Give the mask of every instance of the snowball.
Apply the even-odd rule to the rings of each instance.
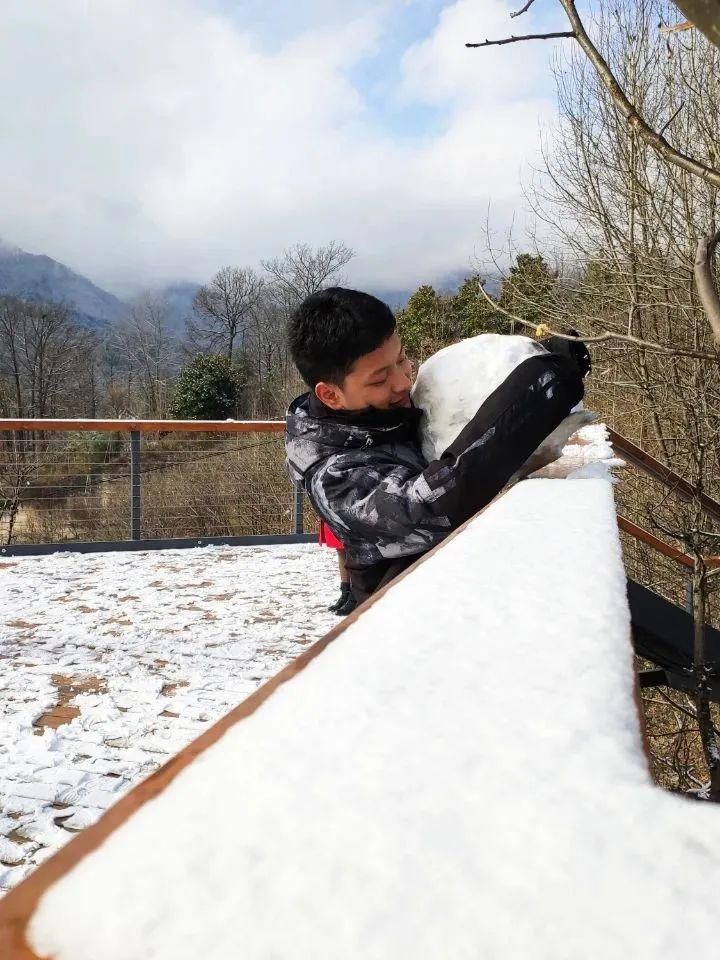
[[[420,426],[423,454],[429,461],[442,455],[487,398],[499,387],[518,365],[528,358],[546,352],[542,346],[528,337],[484,334],[458,342],[442,349],[425,361],[419,369],[412,393],[413,403],[424,411]]]
[[[441,456],[488,398],[524,360],[546,352],[541,345],[527,337],[484,334],[451,345],[439,351],[421,365],[412,393],[414,404],[423,410],[420,431],[423,454],[430,461]],[[595,419],[592,413],[576,408],[540,445],[510,480],[510,484],[559,459],[565,446],[572,435]]]

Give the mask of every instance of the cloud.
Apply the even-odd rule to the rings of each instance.
[[[395,287],[434,277],[465,264],[481,238],[489,204],[495,228],[501,230],[521,204],[520,173],[539,146],[538,122],[552,122],[553,106],[547,91],[546,49],[466,51],[464,40],[508,30],[507,7],[498,0],[463,0],[445,5],[431,33],[411,44],[402,56],[390,96],[399,111],[429,104],[441,109],[441,124],[396,134],[376,122],[362,86],[353,80],[353,68],[365,60],[381,61],[388,31],[403,7],[412,18],[412,5],[399,0],[349,5],[344,19],[307,16],[307,25],[269,46],[267,30],[209,0],[35,0],[4,0],[0,14],[0,78],[6,106],[1,116],[0,182],[5,186],[1,235],[28,250],[45,252],[115,290],[181,278],[204,279],[224,263],[251,265],[295,242],[345,241],[358,252],[351,274],[355,283]]]

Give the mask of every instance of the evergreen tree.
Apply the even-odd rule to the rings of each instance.
[[[447,299],[440,296],[431,285],[421,285],[410,297],[406,306],[397,316],[398,332],[407,353],[413,361],[420,362],[453,340]]]
[[[455,339],[463,339],[485,333],[506,334],[510,332],[510,322],[507,317],[495,310],[483,295],[479,288],[483,282],[478,273],[466,278],[449,302],[450,320]]]
[[[547,314],[542,305],[552,303],[556,295],[557,277],[541,256],[524,253],[518,255],[515,265],[510,268],[509,276],[503,281],[499,300],[499,304],[512,314],[538,325]],[[511,330],[517,334],[529,335],[529,328]],[[515,326],[511,320],[510,327]]]
[[[197,355],[183,369],[178,379],[170,409],[170,417],[174,419],[221,420],[231,418],[237,415],[242,395],[242,372],[236,367],[232,367],[228,358],[220,355]]]

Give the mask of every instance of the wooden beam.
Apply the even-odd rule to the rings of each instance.
[[[618,515],[618,525],[621,530],[650,546],[657,551],[678,563],[690,569],[695,565],[691,556],[668,544],[653,534],[622,515]],[[711,569],[720,566],[720,556],[712,555],[705,555],[704,561],[707,568]]]
[[[688,555],[668,544],[624,516],[618,515],[618,525],[620,529],[637,539],[645,543],[663,555],[688,568],[693,569],[693,559]]]

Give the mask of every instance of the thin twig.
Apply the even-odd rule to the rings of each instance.
[[[666,123],[664,125],[659,132],[659,135],[662,136],[673,122],[682,110],[685,104],[681,104]]]
[[[573,38],[577,35],[572,31],[561,31],[539,34],[530,34],[517,36],[513,35],[509,37],[497,40],[485,40],[481,42],[469,43],[465,43],[465,48],[478,48],[496,45],[503,45],[528,40],[563,38]]]
[[[531,7],[535,0],[527,0],[524,6],[520,9],[516,11],[510,13],[510,18],[515,18],[525,13]]]

